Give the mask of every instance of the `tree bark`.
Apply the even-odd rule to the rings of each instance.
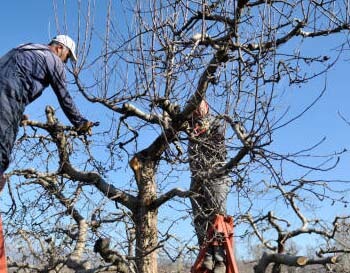
[[[157,208],[151,208],[151,204],[156,200],[156,188],[155,175],[157,166],[157,162],[152,159],[144,157],[140,154],[138,154],[130,161],[130,165],[134,172],[138,187],[139,192],[137,206],[133,214],[136,230],[136,265],[139,273],[158,273],[157,254],[157,245],[158,241],[157,234],[157,218],[158,212]]]

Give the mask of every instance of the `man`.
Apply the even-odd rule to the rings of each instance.
[[[195,229],[199,245],[202,246],[206,241],[206,233],[209,226],[216,214],[226,214],[226,207],[227,195],[232,184],[231,178],[227,175],[222,175],[221,177],[209,179],[202,177],[202,174],[207,172],[208,170],[222,167],[225,163],[226,158],[225,135],[224,129],[222,123],[218,120],[209,115],[209,107],[206,101],[203,99],[199,106],[193,113],[191,123],[191,131],[189,145],[189,158],[191,174],[191,183],[190,190],[196,194],[191,199]],[[207,269],[216,273],[226,273],[225,260],[226,256],[222,246],[216,246],[214,247],[209,247],[205,257],[203,265]]]
[[[80,133],[85,133],[92,127],[93,123],[87,120],[80,114],[66,88],[64,64],[70,59],[75,62],[77,59],[75,51],[75,43],[69,36],[63,35],[58,35],[52,39],[49,45],[35,44],[25,44],[11,50],[7,54],[0,58],[0,192],[5,184],[5,178],[4,173],[9,166],[10,156],[16,137],[25,107],[39,97],[45,88],[51,85],[65,114]]]

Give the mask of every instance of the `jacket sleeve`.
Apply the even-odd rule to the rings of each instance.
[[[72,99],[72,98],[66,88],[66,84],[65,80],[66,78],[63,64],[60,60],[56,60],[55,57],[52,62],[48,62],[48,66],[50,77],[50,84],[56,95],[58,99],[60,105],[65,114],[72,124],[77,127],[88,120],[83,118]]]

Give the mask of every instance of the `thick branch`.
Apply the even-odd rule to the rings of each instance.
[[[64,132],[66,130],[73,130],[71,127],[58,124],[54,111],[52,107],[48,106],[46,109],[47,123],[45,124],[31,121],[27,120],[24,125],[29,125],[36,126],[45,130],[49,132],[51,136],[57,147],[59,155],[59,166],[61,166],[59,172],[63,175],[72,180],[82,182],[86,185],[93,185],[103,193],[107,197],[111,200],[118,202],[133,211],[136,208],[137,198],[131,195],[116,188],[112,185],[106,182],[98,173],[94,172],[85,172],[75,169],[69,161],[70,152],[67,149],[67,138]]]
[[[189,101],[185,106],[183,111],[180,114],[180,120],[188,120],[193,112],[198,106],[205,96],[207,90],[210,82],[214,81],[215,73],[220,65],[228,60],[226,51],[222,50],[218,50],[212,59],[209,63],[206,69],[202,74],[199,80],[196,91],[191,97]]]
[[[117,267],[115,272],[126,273],[131,273],[135,272],[132,266],[129,266],[130,263],[126,260],[126,258],[115,251],[111,250],[109,246],[110,244],[110,240],[106,238],[100,238],[95,242],[94,251],[94,252],[99,253],[104,260],[109,263],[111,263]]]
[[[81,263],[81,260],[86,247],[87,238],[88,230],[88,225],[85,219],[83,219],[78,222],[78,237],[74,250],[67,260],[72,261],[73,261],[79,264]]]
[[[162,195],[152,202],[149,207],[151,209],[156,209],[166,202],[175,197],[187,198],[193,195],[192,194],[190,191],[185,191],[181,189],[177,188],[175,188]]]
[[[111,200],[115,201],[120,203],[134,212],[137,202],[137,198],[127,193],[116,188],[111,184],[107,183],[98,173],[94,172],[84,172],[76,170],[70,163],[66,162],[63,165],[60,171],[70,179],[75,181],[79,181],[85,184],[89,184],[93,185],[103,193],[107,197]]]
[[[284,254],[280,254],[274,253],[270,254],[264,253],[258,264],[254,267],[254,272],[257,273],[265,273],[267,267],[270,263],[283,264],[283,265],[299,267],[315,264],[325,265],[326,264],[334,264],[340,261],[341,257],[339,256],[328,257],[320,259],[310,259],[304,256],[295,256]]]

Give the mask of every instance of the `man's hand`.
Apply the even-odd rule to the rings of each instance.
[[[24,126],[28,125],[27,124],[28,119],[29,121],[29,115],[25,114],[23,114],[21,120],[21,124],[19,125]]]
[[[89,134],[87,135],[92,135],[92,128],[93,126],[97,126],[100,124],[97,122],[85,121],[87,122],[83,122],[78,128],[76,128],[78,135]]]

